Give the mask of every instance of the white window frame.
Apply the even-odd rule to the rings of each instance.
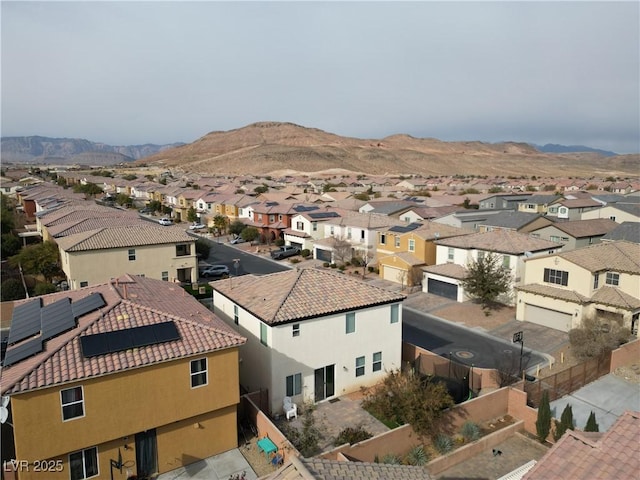
[[[69,421],[85,417],[86,413],[84,402],[84,395],[83,386],[82,385],[73,387],[60,390],[61,411],[62,417],[63,422]],[[71,390],[75,390],[80,388],[81,395],[81,399],[72,401],[65,403],[63,393]],[[65,407],[80,404],[82,408],[82,415],[76,415],[66,418],[65,415]]]
[[[238,305],[233,305],[234,324],[238,325],[239,323],[239,309]]]
[[[398,236],[394,236],[394,244],[395,248],[400,248],[400,237]]]
[[[408,248],[409,252],[415,252],[415,240],[413,239],[409,239],[408,244]]]
[[[364,376],[366,372],[366,357],[364,356],[359,356],[361,357],[356,357],[355,362],[355,376],[357,377]]]
[[[372,356],[372,372],[382,371],[382,352],[374,352]],[[378,356],[378,358],[375,357]]]
[[[168,281],[169,279],[169,273],[168,271],[165,271],[161,272],[161,279],[164,281]]]
[[[265,346],[268,346],[268,331],[266,323],[260,322],[260,343]]]
[[[607,285],[615,286],[619,286],[620,280],[620,274],[617,272],[606,272],[606,276],[605,283]]]
[[[399,304],[392,304],[390,308],[390,322],[391,324],[398,323],[399,321]]]
[[[190,381],[191,389],[202,387],[208,385],[208,360],[206,356],[201,358],[195,359],[190,361]],[[198,361],[197,368],[200,368],[200,364],[204,359],[204,369],[194,371],[194,366]],[[194,380],[197,381],[204,373],[204,382],[200,383],[194,384]]]
[[[300,336],[300,324],[298,323],[292,325],[292,337],[296,337]]]
[[[290,397],[302,394],[302,377],[301,373],[297,373],[292,375],[287,376],[285,380],[285,388],[286,396]],[[291,389],[289,389],[290,383],[291,385]]]
[[[379,235],[379,243],[382,245],[386,245],[386,234],[381,232]]]
[[[98,477],[100,474],[100,467],[98,454],[98,450],[97,446],[93,446],[85,449],[73,452],[68,455],[68,463],[70,471],[69,475],[70,475],[71,480],[81,480]],[[72,455],[76,455],[81,453],[82,459],[82,467],[83,471],[81,477],[73,477],[71,467],[71,459]],[[87,456],[87,452],[91,451],[95,451],[95,463],[97,471],[95,475],[87,476],[87,464],[86,460]]]
[[[454,261],[455,253],[454,248],[452,247],[448,247],[447,256],[447,260],[450,261]]]
[[[347,312],[345,318],[345,330],[346,334],[348,334],[355,333],[356,329],[356,319],[355,312]]]
[[[136,250],[134,249],[128,249],[128,260],[131,261],[135,261],[136,259]]]

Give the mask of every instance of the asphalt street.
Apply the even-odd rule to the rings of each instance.
[[[493,368],[509,371],[513,370],[516,372],[520,370],[520,357],[521,347],[519,343],[510,343],[482,332],[463,327],[441,319],[429,314],[405,307],[403,311],[403,340],[423,348],[446,358],[450,358],[466,365],[484,368]],[[522,358],[522,369],[527,370],[532,368],[539,364],[546,362],[546,357],[539,353],[524,348]]]
[[[226,265],[229,269],[231,275],[238,276],[246,274],[254,274],[261,275],[283,271],[291,269],[284,264],[246,252],[233,246],[217,240],[211,240],[201,237],[208,241],[211,245],[211,247],[208,258],[203,261],[212,265]]]

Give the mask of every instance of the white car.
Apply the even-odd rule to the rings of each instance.
[[[158,222],[160,225],[167,226],[172,225],[172,220],[168,218],[165,217],[160,219],[159,218]]]
[[[206,228],[206,226],[200,223],[196,223],[194,222],[193,224],[189,226],[189,229],[192,230],[198,230]]]
[[[229,276],[229,270],[227,266],[223,265],[210,265],[200,269],[199,274],[202,277],[214,277],[225,278]]]
[[[235,244],[233,245],[245,242],[245,240],[241,237],[239,236],[231,240],[230,240],[229,244]]]

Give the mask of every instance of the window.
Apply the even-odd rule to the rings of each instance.
[[[616,221],[616,217],[614,216],[610,216],[609,219],[613,221]]]
[[[347,334],[354,333],[355,331],[355,312],[350,312],[346,314],[346,332]]]
[[[292,335],[293,337],[297,337],[300,336],[300,325],[298,324],[293,324],[292,327]]]
[[[531,210],[535,209],[535,204],[527,204],[526,207],[526,209],[530,209]]]
[[[281,214],[278,215],[278,220],[281,221],[283,220],[283,215]]]
[[[136,253],[135,249],[129,249],[128,252],[128,257],[129,261],[135,261],[136,259]]]
[[[510,263],[511,257],[508,255],[503,255],[502,267],[505,269],[510,269]]]
[[[233,308],[234,322],[237,326],[239,323],[239,310],[237,305],[234,305]]]
[[[414,252],[415,250],[415,240],[411,239],[409,239],[408,245],[408,249],[410,252]]]
[[[70,476],[71,480],[80,480],[98,476],[98,464],[97,447],[93,447],[84,450],[72,453],[69,456]]]
[[[312,222],[312,231],[316,232],[318,228],[317,223],[318,222]]]
[[[394,242],[396,248],[399,248],[400,246],[400,238],[399,236],[395,236],[394,239],[395,239]]]
[[[80,386],[68,389],[61,390],[61,400],[63,421],[65,421],[84,416],[84,409],[83,390],[81,386]]]
[[[267,325],[263,323],[260,323],[260,341],[263,345],[268,346],[267,337]]]
[[[161,272],[161,279],[164,281],[168,281],[169,277],[168,275],[168,271],[165,271]]]
[[[566,286],[568,285],[568,272],[553,269],[545,268],[544,271],[544,282],[556,284]]]
[[[349,226],[347,229],[347,238],[350,239],[352,238],[352,230]]]
[[[372,371],[374,372],[381,371],[382,367],[382,352],[377,352],[373,354]]]
[[[558,211],[558,207],[549,207],[549,213],[557,213]]]
[[[482,251],[478,251],[477,253],[477,257],[478,261],[484,259],[485,255],[486,252]]]
[[[593,289],[597,289],[599,286],[599,274],[595,274],[594,276]]]
[[[607,285],[618,286],[619,284],[619,273],[611,272],[607,272],[606,274],[606,278],[605,282]]]
[[[383,245],[387,244],[386,243],[386,234],[384,233],[380,233],[379,236],[379,243]]]
[[[569,241],[569,237],[561,237],[561,241],[563,242],[567,242]]]
[[[275,221],[275,215],[269,215],[269,222],[272,223]]]
[[[301,386],[302,381],[301,372],[296,374],[292,375],[286,377],[286,396],[292,396],[301,394],[302,384]]]
[[[81,281],[80,284],[81,289],[83,287],[87,287],[88,285],[88,281]]]
[[[392,304],[391,306],[391,310],[390,323],[398,323],[399,319],[399,305],[397,304]]]
[[[190,361],[190,364],[191,388],[194,388],[208,384],[207,383],[207,359],[205,358]]]
[[[447,259],[449,261],[453,261],[454,259],[454,248],[450,247],[448,248]]]
[[[296,223],[296,229],[300,231],[304,230],[304,223],[300,221],[299,221],[297,222]]]
[[[180,244],[176,245],[176,256],[189,256],[190,254],[190,244]]]
[[[334,234],[334,226],[330,226],[330,235],[333,236]]]
[[[366,357],[362,356],[356,358],[356,364],[355,375],[356,377],[363,376],[365,373],[365,358]]]
[[[551,235],[550,238],[551,241],[554,242],[558,243],[560,242],[560,238],[559,236]]]

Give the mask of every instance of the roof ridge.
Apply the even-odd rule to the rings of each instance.
[[[278,314],[283,307],[300,280],[303,273],[308,269],[297,269],[297,274],[294,279],[292,285],[287,294],[283,296],[281,301],[279,305],[275,309],[273,316],[271,320],[272,320],[278,317]]]

